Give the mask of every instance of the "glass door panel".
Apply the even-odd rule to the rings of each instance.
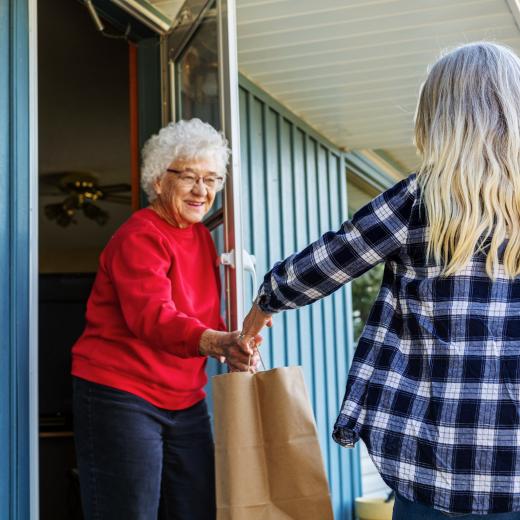
[[[203,13],[200,23],[176,60],[173,68],[171,81],[175,82],[175,96],[172,96],[171,103],[175,105],[174,114],[176,120],[198,118],[218,129],[222,129],[220,113],[221,109],[219,79],[218,27],[216,1],[213,1]],[[205,223],[212,230],[224,223],[223,194],[218,192],[214,205],[206,217]],[[219,233],[223,233],[222,228]]]
[[[209,123],[217,129],[221,129],[218,65],[218,41],[216,11],[216,1],[207,11],[202,21],[183,51],[178,58],[175,69],[175,76],[177,97],[176,102],[178,119],[190,119],[196,117]]]
[[[230,328],[235,329],[241,324],[244,312],[243,250],[240,211],[240,161],[238,95],[238,72],[236,52],[236,21],[234,0],[186,0],[173,24],[174,30],[163,39],[162,57],[163,61],[163,115],[167,116],[165,121],[198,117],[224,133],[232,150],[231,162],[229,166],[225,190],[218,195],[211,212],[207,216],[205,222],[213,231],[219,251],[231,253],[228,257],[230,264],[225,266],[225,292],[227,299],[227,321]]]

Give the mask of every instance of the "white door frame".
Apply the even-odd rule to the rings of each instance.
[[[223,128],[231,147],[231,161],[228,180],[226,186],[224,207],[225,211],[224,227],[226,253],[234,251],[234,266],[226,266],[226,280],[228,325],[232,331],[241,327],[245,315],[244,308],[245,301],[244,280],[244,250],[241,199],[242,190],[241,183],[240,141],[239,94],[238,76],[236,18],[236,5],[235,0],[218,0],[219,24],[219,72],[221,99],[221,117]]]
[[[29,515],[31,520],[39,520],[39,378],[38,374],[39,360],[38,327],[39,305],[38,295],[39,265],[39,240],[38,229],[39,209],[38,192],[39,188],[38,165],[38,45],[37,37],[38,11],[37,0],[28,0],[29,42],[29,168],[30,175],[29,186],[29,329],[29,477]]]

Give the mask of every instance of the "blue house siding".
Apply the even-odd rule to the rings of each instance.
[[[9,173],[10,161],[10,132],[9,93],[10,78],[9,74],[0,74],[0,292],[0,353],[0,458],[3,462],[0,466],[0,517],[9,518],[11,495],[10,479],[12,470],[10,429],[11,423],[11,377],[10,362],[11,356],[10,333],[10,285],[9,281],[10,267],[10,216],[9,197],[10,177]],[[0,3],[0,67],[5,71],[10,61],[10,5],[6,3]]]
[[[29,348],[30,254],[30,243],[29,110],[29,57],[28,2],[9,0],[0,3],[0,109],[0,383],[0,518],[16,520],[29,518],[31,481],[30,466],[31,441],[30,436],[30,411],[29,394],[31,386]]]
[[[302,248],[328,230],[338,228],[347,215],[346,178],[342,152],[312,130],[296,117],[245,78],[240,79],[241,152],[243,192],[242,201],[245,247],[256,256],[258,279],[277,261]],[[300,310],[287,312],[275,317],[273,330],[266,332],[262,355],[267,368],[288,365],[302,365],[316,417],[320,441],[331,488],[336,519],[351,519],[354,496],[360,495],[359,462],[359,451],[342,449],[331,440],[331,430],[342,399],[352,352],[349,289],[344,288],[325,300]]]

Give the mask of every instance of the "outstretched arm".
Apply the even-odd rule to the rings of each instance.
[[[409,218],[416,198],[416,184],[415,175],[397,184],[373,200],[357,212],[352,219],[344,222],[338,231],[325,233],[320,239],[275,265],[265,276],[254,304],[244,321],[240,343],[244,349],[248,349],[253,337],[265,326],[271,324],[271,315],[282,310],[295,309],[312,303],[332,293],[354,278],[358,277],[376,265],[398,254],[407,239]]]

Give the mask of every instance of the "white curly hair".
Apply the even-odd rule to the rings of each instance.
[[[190,120],[182,120],[175,123],[170,123],[156,134],[149,138],[142,150],[141,186],[146,193],[150,202],[156,199],[157,195],[154,188],[154,183],[165,171],[170,164],[179,159],[187,160],[194,159],[211,159],[215,161],[218,175],[225,176],[230,153],[227,140],[222,133],[217,131],[210,124],[202,122],[198,117]]]

